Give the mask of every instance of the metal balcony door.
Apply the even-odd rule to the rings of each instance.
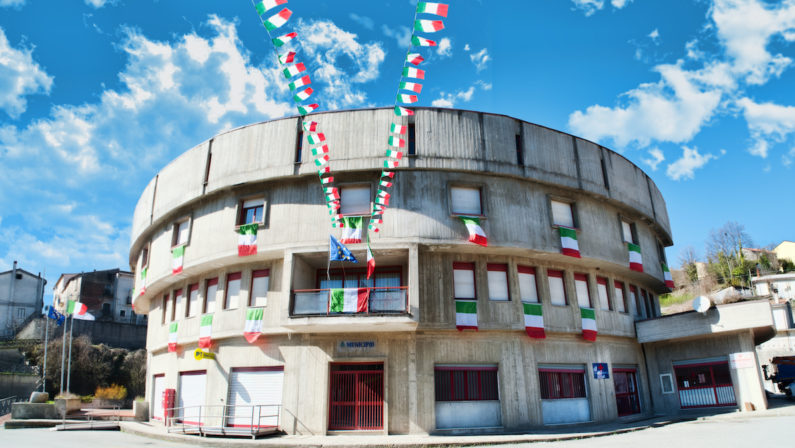
[[[331,364],[329,423],[329,430],[383,430],[383,363],[369,363],[367,364]]]
[[[637,382],[637,374],[635,369],[613,369],[614,382],[617,405],[618,415],[622,416],[641,413],[640,405]]]

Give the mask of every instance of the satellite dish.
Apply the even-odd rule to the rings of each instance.
[[[711,302],[709,298],[705,296],[700,296],[695,299],[694,300],[692,305],[694,310],[700,313],[706,313],[711,306]]]

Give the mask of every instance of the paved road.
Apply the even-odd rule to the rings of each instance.
[[[144,447],[173,448],[185,448],[193,445],[169,442],[146,438],[116,431],[53,431],[49,429],[14,429],[8,430],[0,429],[0,448],[91,448],[95,447],[108,448],[140,448]]]

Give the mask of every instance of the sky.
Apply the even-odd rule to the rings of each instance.
[[[681,250],[691,245],[702,258],[709,232],[732,220],[744,225],[757,247],[795,238],[795,201],[792,194],[795,154],[795,0],[505,0],[501,1],[451,0],[444,31],[426,36],[439,42],[422,66],[428,72],[418,106],[450,107],[503,114],[581,136],[619,152],[646,171],[666,198],[675,245],[666,249],[670,265],[678,266]],[[98,269],[127,268],[132,215],[137,200],[149,180],[177,155],[226,129],[294,114],[291,97],[252,2],[244,0],[0,0],[0,271],[10,269],[14,259],[27,271],[46,274],[49,295],[60,274]],[[321,111],[393,105],[417,0],[289,0],[293,15],[283,29],[300,33],[300,52],[311,73]]]

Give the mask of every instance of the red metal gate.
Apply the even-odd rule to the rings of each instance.
[[[622,416],[641,413],[637,383],[636,369],[613,369],[613,370],[615,390],[617,405],[618,415]]]
[[[329,430],[383,430],[383,363],[346,363],[346,364],[331,364],[329,426]]]
[[[681,408],[717,407],[722,406],[735,406],[736,402],[733,386],[727,361],[717,361],[674,366]]]

